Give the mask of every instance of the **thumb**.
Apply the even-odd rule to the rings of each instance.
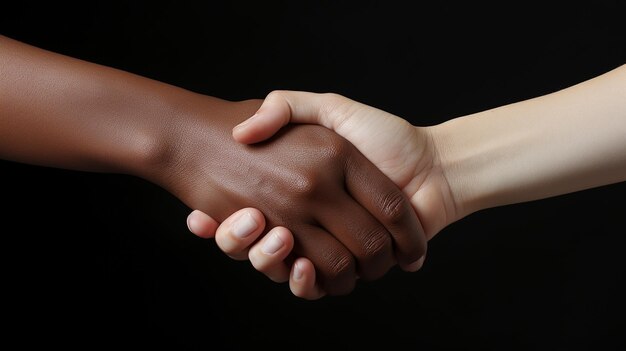
[[[332,129],[328,116],[336,99],[330,98],[338,95],[332,94],[324,94],[296,91],[272,91],[265,99],[258,111],[251,117],[233,128],[232,134],[234,139],[241,143],[250,144],[262,141],[268,139],[284,126],[290,123],[300,123],[321,124]]]

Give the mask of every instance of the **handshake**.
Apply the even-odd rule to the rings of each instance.
[[[188,227],[200,237],[214,237],[221,250],[235,259],[249,259],[253,266],[276,282],[289,281],[294,295],[314,300],[326,294],[346,294],[354,288],[357,279],[373,280],[382,276],[397,263],[403,270],[414,271],[421,267],[426,251],[426,241],[444,226],[458,217],[451,191],[442,169],[432,129],[413,126],[403,119],[338,95],[288,91],[277,91],[268,95],[259,109],[259,101],[238,102],[237,116],[255,115],[233,128],[232,136],[213,144],[215,150],[222,149],[227,157],[214,159],[192,189],[193,196],[202,194],[200,203],[190,204],[217,217],[213,219],[197,209],[188,217]],[[201,136],[190,145],[196,147],[218,138]],[[190,199],[189,186],[182,193],[175,186],[171,192]],[[211,179],[211,194],[206,193],[206,179]],[[236,212],[218,224],[224,217],[240,207],[248,207]],[[229,114],[227,124],[238,119]]]
[[[557,92],[460,117],[432,126],[414,126],[401,118],[336,94],[319,94],[295,91],[275,91],[262,100],[226,101],[118,70],[49,52],[0,36],[0,158],[24,163],[87,171],[129,174],[160,185],[194,210],[187,219],[190,231],[203,238],[215,237],[218,247],[234,259],[249,259],[254,267],[276,282],[288,281],[293,294],[309,299],[352,292],[358,279],[370,281],[381,277],[396,265],[407,271],[417,271],[425,260],[427,241],[448,225],[476,211],[492,207],[540,199],[626,180],[626,65]]]

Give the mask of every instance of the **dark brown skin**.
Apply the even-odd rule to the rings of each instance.
[[[49,52],[0,36],[0,158],[32,164],[88,171],[131,174],[162,186],[191,208],[199,209],[222,221],[239,208],[252,207],[262,209],[270,227],[280,225],[291,229],[295,237],[294,255],[310,258],[317,270],[321,287],[331,295],[346,294],[353,289],[357,277],[369,280],[379,278],[398,262],[409,264],[424,255],[426,243],[417,218],[408,200],[399,189],[346,140],[323,127],[306,125],[291,127],[266,143],[248,146],[237,143],[231,137],[232,127],[252,115],[261,104],[261,100],[231,102],[203,95],[125,72]]]

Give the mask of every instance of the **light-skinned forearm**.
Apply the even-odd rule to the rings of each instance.
[[[551,94],[454,119],[432,128],[432,134],[438,149],[440,159],[456,203],[459,218],[481,209],[545,198],[618,182],[626,180],[626,64],[595,78]]]

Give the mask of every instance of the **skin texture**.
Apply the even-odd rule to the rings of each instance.
[[[322,125],[337,132],[349,140],[401,188],[410,199],[424,225],[428,239],[453,222],[476,211],[498,206],[541,199],[619,182],[626,180],[626,64],[592,79],[550,94],[454,119],[433,127],[414,127],[390,114],[337,95],[284,91],[270,94],[255,117],[233,130],[234,138],[244,143],[253,143],[269,137],[287,123],[312,123]],[[323,291],[316,285],[310,262],[303,258],[298,262],[307,269],[304,277],[295,280],[292,268],[290,282],[292,290],[298,296],[316,298],[323,296]],[[279,261],[280,256],[263,255],[257,245],[237,247],[242,251],[249,251],[253,266],[269,276],[278,274],[286,263]],[[194,212],[190,218],[205,218],[205,214]],[[207,228],[200,226],[192,229],[208,234]],[[254,209],[244,209],[257,216],[263,216]],[[218,235],[226,235],[228,228],[220,228]],[[290,240],[285,234],[283,241]]]
[[[302,92],[278,91],[269,94],[255,116],[233,129],[233,138],[241,143],[252,144],[264,140],[289,123],[320,124],[343,136],[356,146],[361,152],[400,188],[411,201],[413,208],[419,216],[428,240],[444,227],[459,218],[447,180],[439,159],[438,146],[433,139],[430,127],[415,127],[402,118],[336,94],[318,94]]]
[[[318,123],[344,136],[360,149],[363,154],[397,185],[410,200],[413,210],[419,217],[428,240],[447,225],[457,219],[453,198],[439,161],[438,154],[428,128],[416,128],[403,119],[380,110],[335,94],[317,94],[302,92],[272,92],[255,115],[242,127],[235,128],[233,132],[234,139],[248,143],[253,143],[271,136],[283,126],[291,121],[299,123]],[[316,264],[304,256],[300,255],[295,263],[286,262],[278,263],[274,256],[265,255],[255,246],[237,244],[224,247],[219,243],[235,241],[227,227],[216,234],[217,243],[225,253],[239,257],[247,253],[255,267],[275,280],[290,280],[290,287],[295,295],[309,299],[316,299],[325,295],[326,291],[315,278]],[[417,271],[425,260],[421,259],[402,268],[408,271]],[[200,225],[191,232],[199,232],[205,237],[211,237],[211,230]],[[197,212],[191,217],[192,221],[205,222],[211,219]],[[248,209],[251,215],[262,217],[261,213]],[[301,279],[295,279],[297,269],[303,272]]]
[[[396,264],[408,265],[424,255],[426,242],[421,224],[401,190],[344,138],[320,126],[296,126],[285,129],[269,141],[251,146],[238,143],[231,137],[231,129],[259,108],[261,100],[232,102],[210,97],[125,72],[49,52],[0,36],[0,157],[19,162],[87,171],[121,173],[137,176],[163,187],[191,208],[200,209],[221,222],[238,209],[248,206],[263,209],[266,219],[250,216],[233,218],[233,231],[243,243],[261,233],[265,225],[289,227],[294,236],[292,255],[307,257],[316,265],[318,281],[327,293],[336,295],[346,294],[354,288],[357,278],[376,279]],[[214,226],[216,222],[204,222]]]

